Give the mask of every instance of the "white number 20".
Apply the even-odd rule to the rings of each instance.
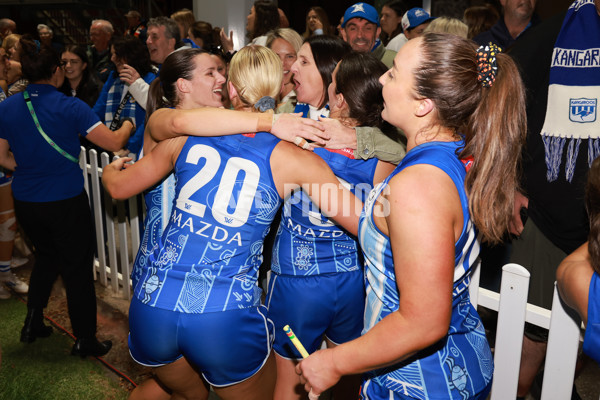
[[[243,158],[233,157],[227,161],[220,180],[217,184],[217,189],[211,209],[212,215],[218,222],[231,227],[239,227],[246,223],[254,201],[260,177],[260,170],[254,162]],[[205,159],[205,163],[192,178],[182,188],[176,202],[176,207],[199,217],[204,217],[206,210],[206,205],[190,200],[190,197],[210,182],[216,175],[221,164],[221,155],[212,147],[201,144],[196,144],[190,148],[186,158],[187,163],[197,165],[201,159]],[[244,172],[242,186],[239,191],[240,195],[236,204],[233,198],[233,191],[239,175],[240,171]],[[228,206],[233,206],[233,212],[229,212]]]

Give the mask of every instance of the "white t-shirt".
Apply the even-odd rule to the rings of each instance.
[[[408,40],[404,34],[400,32],[400,34],[396,36],[388,42],[389,43],[385,46],[387,50],[392,50],[397,52]]]

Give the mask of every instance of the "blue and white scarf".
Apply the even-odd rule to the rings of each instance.
[[[600,97],[600,18],[595,7],[594,0],[576,0],[569,8],[554,47],[550,72],[550,81],[545,121],[541,133],[544,141],[548,183],[558,179],[565,145],[567,145],[565,172],[566,180],[571,182],[574,172],[580,145],[582,140],[588,140],[588,161],[589,165],[600,153],[600,121],[598,117],[598,101]]]
[[[117,75],[108,92],[104,120],[106,126],[110,127],[116,112],[123,98],[127,94],[129,86],[120,80]],[[132,95],[126,102],[120,114],[120,120],[129,117],[136,123],[135,118],[136,102]]]

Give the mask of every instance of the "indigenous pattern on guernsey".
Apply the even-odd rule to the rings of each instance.
[[[154,307],[188,313],[203,313],[246,308],[259,305],[261,292],[256,283],[259,267],[262,261],[263,241],[269,230],[270,225],[282,201],[275,187],[270,168],[270,155],[279,140],[268,134],[249,134],[205,138],[191,137],[187,139],[175,164],[176,188],[174,205],[171,217],[160,239],[158,248],[150,255],[147,266],[141,266],[142,277],[135,291],[135,296],[144,303]]]
[[[352,271],[362,268],[363,263],[355,237],[321,214],[318,207],[302,190],[298,190],[286,199],[273,251],[271,271],[278,274],[303,276]],[[351,150],[339,150],[318,149],[314,150],[329,166],[342,184],[349,189],[363,202],[371,189],[378,160],[355,160]],[[318,188],[323,193],[328,188]]]
[[[417,164],[429,164],[440,168],[452,178],[459,192],[464,218],[462,233],[455,245],[455,264],[452,314],[448,335],[437,344],[401,363],[366,373],[362,389],[363,398],[381,398],[374,395],[387,390],[386,398],[404,398],[393,393],[416,399],[461,399],[471,398],[485,390],[491,380],[493,371],[493,359],[480,318],[471,304],[467,290],[471,273],[479,252],[476,230],[470,220],[464,184],[466,173],[465,164],[457,158],[457,151],[465,144],[461,142],[433,142],[420,145],[411,150],[390,176],[373,190],[366,201],[359,225],[359,240],[365,254],[367,283],[367,303],[365,313],[365,333],[390,313],[399,309],[399,298],[389,237],[381,234],[373,221],[373,208],[390,179],[405,168]]]
[[[172,211],[172,207],[175,195],[175,177],[171,173],[167,178],[146,192],[144,196],[146,207],[146,217],[144,223],[144,230],[140,246],[134,262],[134,268],[132,272],[132,282],[134,291],[142,273],[142,267],[147,267],[149,255],[158,249],[159,241],[166,226]]]

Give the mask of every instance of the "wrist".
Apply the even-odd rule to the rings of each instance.
[[[264,131],[265,132],[271,132],[273,125],[274,120],[276,115],[270,112],[265,112],[263,113],[258,113],[258,118],[256,130],[258,132]]]
[[[340,377],[344,375],[348,374],[348,372],[344,372],[340,367],[339,361],[340,357],[339,350],[340,352],[339,346],[335,346],[337,347],[332,348],[330,352],[330,360],[332,368],[332,372],[333,372],[335,376]]]
[[[123,127],[127,121],[131,126],[129,134],[130,136],[134,134],[136,129],[135,124],[132,118],[128,117],[121,119],[121,127]]]

